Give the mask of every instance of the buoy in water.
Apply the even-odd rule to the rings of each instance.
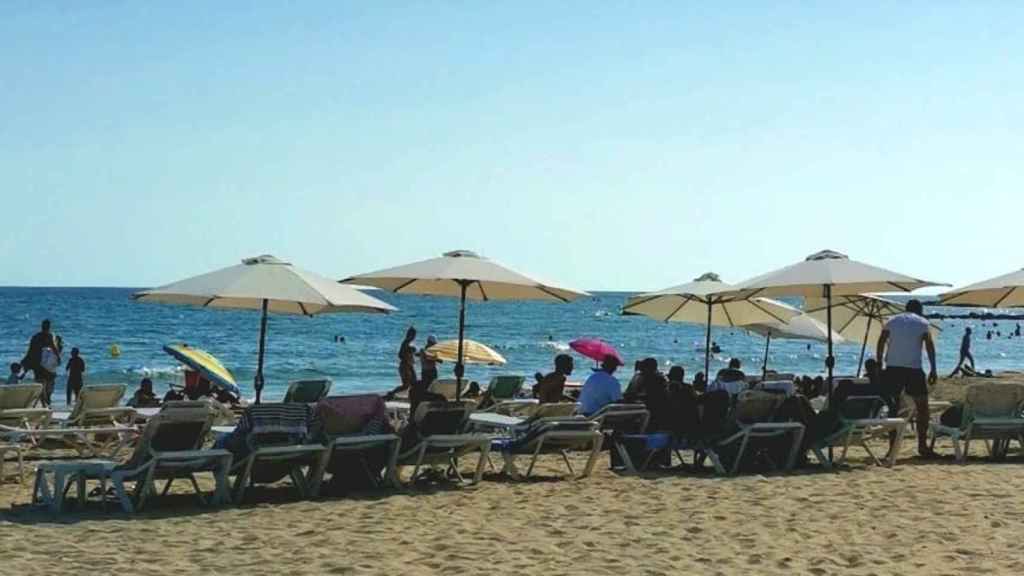
[[[121,354],[121,349],[116,343],[111,345],[109,350],[112,358],[118,358]]]

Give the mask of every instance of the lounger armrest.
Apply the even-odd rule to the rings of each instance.
[[[230,451],[223,449],[202,449],[198,450],[158,452],[153,455],[158,459],[183,460],[210,458],[219,458],[233,455]]]
[[[466,434],[446,435],[438,434],[424,438],[423,441],[434,447],[448,447],[452,448],[457,447],[476,444],[489,445],[494,436],[481,434]]]
[[[328,448],[319,444],[306,444],[302,445],[276,446],[261,447],[252,452],[251,454],[259,457],[291,455],[307,453],[316,453],[325,451]]]
[[[344,436],[334,438],[329,441],[327,447],[331,449],[340,448],[362,447],[362,446],[378,444],[394,442],[399,440],[399,436],[395,434],[380,434],[376,435]]]

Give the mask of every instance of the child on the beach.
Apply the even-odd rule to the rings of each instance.
[[[79,348],[76,347],[71,349],[71,357],[66,366],[66,370],[68,374],[66,386],[66,405],[72,406],[73,398],[77,399],[83,385],[83,375],[86,369],[85,361],[80,355]]]
[[[10,373],[6,381],[6,384],[11,385],[20,383],[21,379],[20,373],[21,375],[22,368],[20,363],[15,362],[10,365]]]

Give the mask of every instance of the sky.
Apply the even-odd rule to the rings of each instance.
[[[560,285],[582,289],[651,290],[687,281],[709,270],[735,282],[797,261],[821,249],[932,280],[961,285],[1020,268],[1024,190],[1024,2],[789,3],[575,2],[324,2],[279,3],[4,2],[0,9],[0,111],[1,286],[146,286],[164,284],[266,252],[325,275],[339,278],[466,248]]]

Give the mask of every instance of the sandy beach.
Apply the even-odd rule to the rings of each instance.
[[[544,459],[539,480],[514,483],[490,474],[480,486],[417,489],[299,502],[285,485],[257,491],[253,504],[214,510],[201,508],[186,492],[154,501],[152,508],[134,517],[93,508],[55,518],[29,505],[31,481],[0,487],[0,560],[6,573],[71,574],[144,571],[154,574],[435,574],[681,574],[924,574],[1019,573],[1024,567],[1024,552],[1017,539],[1024,527],[1024,457],[1015,449],[1002,464],[986,461],[983,446],[974,446],[968,465],[953,464],[950,445],[939,444],[944,460],[924,461],[914,458],[914,442],[909,441],[895,470],[869,466],[862,452],[854,450],[850,467],[830,474],[813,468],[782,475],[747,475],[730,479],[665,472],[626,477],[608,471],[605,458],[589,480],[575,481],[558,478],[564,472],[556,458]],[[938,397],[954,398],[964,381],[940,383]]]

